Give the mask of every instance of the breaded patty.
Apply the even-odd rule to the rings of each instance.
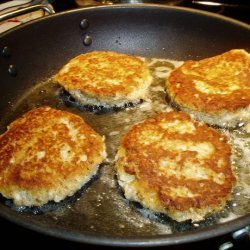
[[[166,83],[167,92],[173,102],[177,104],[181,110],[195,115],[195,118],[205,121],[207,123],[224,127],[235,127],[239,123],[250,121],[250,54],[244,50],[238,49],[234,49],[223,54],[198,61],[186,61],[183,65],[172,72]]]
[[[10,124],[7,131],[0,136],[0,193],[5,197],[13,200],[14,204],[20,206],[40,206],[50,201],[58,202],[67,197],[72,195],[78,190],[96,174],[99,165],[105,158],[105,149],[104,138],[98,134],[77,115],[44,106],[32,110]]]
[[[138,103],[141,99],[145,99],[148,92],[148,88],[152,81],[152,78],[149,70],[143,60],[137,57],[130,55],[108,51],[96,51],[79,55],[68,62],[59,72],[55,77],[55,80],[79,102],[83,105],[89,105],[109,107],[121,107],[128,103]]]
[[[216,130],[209,127],[204,123],[191,120],[188,114],[181,112],[169,112],[160,114],[139,124],[133,126],[131,130],[123,137],[117,155],[117,161],[115,165],[119,184],[122,188],[127,199],[139,202],[146,208],[148,208],[155,212],[160,212],[166,214],[177,221],[182,221],[190,219],[194,221],[202,220],[207,214],[216,212],[223,208],[228,200],[230,199],[232,187],[235,181],[230,162],[231,150],[227,140],[226,136]]]

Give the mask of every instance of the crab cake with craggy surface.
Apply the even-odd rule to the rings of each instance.
[[[227,140],[226,136],[216,130],[209,127],[204,123],[191,120],[189,116],[182,112],[171,112],[160,114],[151,119],[146,120],[133,126],[131,130],[123,137],[117,155],[117,159],[115,167],[119,184],[123,189],[125,197],[130,200],[140,202],[145,208],[149,208],[154,212],[158,212],[166,214],[176,221],[182,221],[187,220],[198,221],[203,219],[209,213],[217,212],[222,209],[230,198],[232,187],[235,181],[235,178],[231,168],[230,160],[231,150]]]
[[[146,98],[148,92],[148,88],[152,81],[152,77],[148,68],[143,60],[137,57],[130,55],[108,51],[95,51],[79,55],[68,62],[59,72],[54,79],[82,105],[102,106],[106,108],[123,107],[130,103],[135,104]]]
[[[235,49],[220,55],[198,61],[186,61],[183,65],[172,72],[167,80],[166,86],[167,92],[172,102],[178,105],[181,110],[195,115],[196,119],[202,120],[209,124],[224,127],[236,127],[239,123],[250,122],[250,54],[243,50],[239,49]]]
[[[71,196],[86,183],[96,174],[100,163],[104,160],[106,154],[105,149],[104,138],[98,134],[78,116],[65,111],[58,110],[46,106],[30,110],[20,118],[11,123],[6,132],[0,136],[0,193],[5,197],[13,200],[14,204],[18,206],[40,206],[50,201],[58,202],[69,196]]]

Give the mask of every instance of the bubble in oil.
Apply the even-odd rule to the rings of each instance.
[[[46,94],[46,89],[43,89],[39,91],[39,94]]]
[[[13,103],[10,101],[7,102],[8,106],[13,107]]]

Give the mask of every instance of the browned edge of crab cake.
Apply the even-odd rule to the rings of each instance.
[[[40,206],[50,201],[58,202],[69,196],[71,196],[86,183],[96,174],[99,165],[105,158],[106,153],[105,148],[104,138],[98,134],[79,116],[65,111],[57,110],[47,106],[43,106],[32,110],[26,113],[20,118],[10,124],[7,131],[0,136],[0,193],[5,197],[13,200],[14,204],[18,206]]]
[[[231,168],[230,155],[231,157],[231,149],[227,141],[227,137],[216,130],[207,126],[202,122],[193,121],[188,114],[181,112],[169,112],[159,114],[153,118],[144,121],[133,126],[122,139],[117,154],[115,167],[119,184],[122,188],[127,199],[141,203],[144,207],[150,209],[154,212],[158,212],[166,214],[176,221],[183,221],[187,220],[198,221],[203,219],[207,214],[220,211],[231,197],[231,191],[235,181],[235,177]]]
[[[109,107],[122,107],[127,103],[137,103],[146,98],[148,93],[148,89],[153,79],[148,68],[143,59],[135,56],[109,51],[95,51],[79,55],[71,60],[65,65],[62,68],[55,77],[55,80],[79,102],[83,105],[89,105]]]
[[[201,120],[209,124],[224,127],[236,127],[239,123],[250,122],[250,54],[241,49],[235,49],[216,56],[198,61],[186,61],[183,65],[171,72],[169,77],[166,82],[166,88],[172,102],[178,105],[181,110],[194,115],[196,119]]]

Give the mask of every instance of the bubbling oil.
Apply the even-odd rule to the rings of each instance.
[[[105,208],[109,217],[109,221],[102,218],[98,219],[98,225],[93,224],[89,225],[89,229],[97,227],[109,230],[108,222],[113,229],[112,223],[120,225],[122,232],[127,232],[131,231],[133,236],[136,228],[136,235],[145,235],[145,229],[148,235],[170,233],[175,230],[171,230],[164,220],[158,217],[146,209],[138,209],[139,213],[135,212],[136,208],[134,206],[130,206],[117,190],[117,186],[114,183],[114,174],[113,165],[120,139],[134,124],[153,116],[156,114],[173,110],[173,107],[166,102],[165,82],[171,71],[182,64],[182,61],[175,61],[166,59],[148,58],[144,59],[150,70],[154,80],[150,88],[150,97],[142,103],[134,107],[129,107],[118,112],[110,112],[97,115],[88,111],[80,110],[73,105],[67,105],[60,97],[62,88],[51,79],[37,84],[20,98],[15,104],[11,106],[11,112],[6,115],[5,126],[17,118],[22,114],[35,107],[46,105],[59,109],[64,110],[80,115],[91,126],[99,133],[106,137],[106,141],[108,157],[106,166],[102,168],[101,177],[95,182],[99,184],[92,185],[87,189],[82,198],[77,199],[76,203],[71,205],[71,211],[68,207],[65,211],[65,216],[61,214],[60,209],[60,216],[55,213],[51,213],[51,217],[56,218],[57,223],[64,222],[68,217],[70,213],[76,213],[80,216],[84,214],[85,225],[86,220],[95,214],[102,213],[101,209]],[[186,229],[201,227],[215,223],[222,223],[239,217],[245,215],[250,212],[250,133],[244,129],[247,125],[234,130],[220,129],[220,131],[228,136],[230,144],[232,148],[232,166],[237,178],[237,182],[232,193],[232,199],[222,211],[215,215],[208,216],[205,222],[188,224],[186,223],[179,231]],[[98,202],[95,204],[91,203],[94,207],[89,206],[88,211],[78,204],[85,202],[86,205],[96,195]],[[112,216],[115,210],[118,216]],[[180,228],[178,222],[174,228]]]

